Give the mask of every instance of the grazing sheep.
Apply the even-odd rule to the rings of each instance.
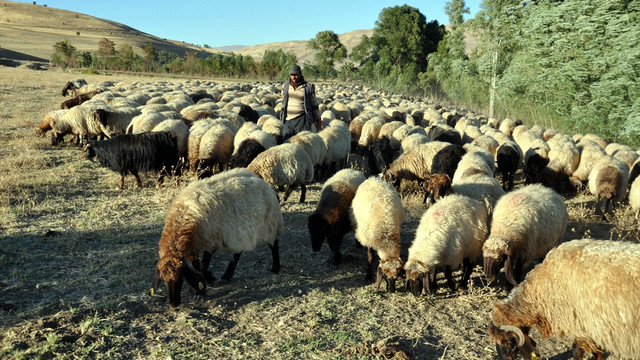
[[[317,134],[310,131],[302,131],[287,139],[285,142],[299,145],[307,152],[316,170],[325,162],[327,151],[326,145],[321,137]]]
[[[506,298],[495,302],[489,333],[491,340],[497,344],[498,353],[503,357],[514,360],[520,352],[525,359],[534,359],[540,356],[539,350],[529,334],[531,328],[536,326],[545,340],[548,336],[573,338],[573,359],[582,359],[586,352],[601,360],[604,351],[626,358],[636,358],[640,352],[638,305],[640,258],[640,246],[636,243],[583,239],[566,242],[549,252],[543,262],[535,267],[521,284],[512,290]]]
[[[580,159],[578,167],[571,175],[571,179],[578,183],[587,183],[591,172],[595,163],[596,163],[603,157],[607,155],[604,149],[594,142],[583,137],[577,144],[577,146],[580,151]]]
[[[422,183],[428,180],[430,175],[430,168],[435,154],[450,144],[445,142],[434,141],[419,145],[401,154],[390,164],[388,169],[382,172],[383,179],[392,183],[395,189],[399,190],[402,180],[417,181],[419,186],[422,186]]]
[[[217,166],[218,173],[223,171],[231,156],[233,151],[233,141],[234,135],[231,129],[224,125],[219,123],[214,123],[202,136],[200,140],[197,159],[189,159],[189,164],[194,164],[199,178],[207,177],[214,174]]]
[[[513,140],[508,140],[501,144],[496,151],[496,169],[501,174],[503,190],[513,190],[514,176],[517,171],[522,165],[522,158],[523,156],[520,147]]]
[[[391,147],[389,138],[386,136],[379,136],[371,146],[369,153],[367,157],[369,167],[369,171],[371,175],[378,175],[383,171],[388,168],[395,158],[395,152]]]
[[[464,154],[459,162],[452,179],[452,183],[456,183],[466,177],[477,174],[483,174],[491,177],[495,176],[493,170],[488,163],[488,158],[484,155],[488,154],[493,164],[493,158],[489,152],[475,151],[467,148],[468,152]]]
[[[86,81],[86,80],[79,78],[78,79],[74,79],[67,82],[63,87],[61,91],[61,95],[63,96],[67,96],[70,91],[75,97],[76,95],[76,91],[82,87],[88,85]]]
[[[256,140],[250,138],[243,141],[232,155],[227,166],[231,169],[241,167],[247,167],[256,156],[267,149]]]
[[[187,159],[188,151],[189,129],[183,120],[173,119],[168,119],[161,122],[152,129],[153,132],[170,132],[176,135],[177,138],[178,148],[181,158],[183,161]]]
[[[97,109],[95,113],[96,120],[101,124],[102,131],[107,137],[111,137],[117,135],[125,134],[127,129],[133,118],[141,114],[137,108],[125,107],[120,107],[122,108],[107,110],[109,109]]]
[[[284,227],[281,210],[276,195],[267,183],[246,169],[233,169],[202,180],[194,181],[178,193],[169,207],[159,244],[159,259],[150,295],[153,295],[161,278],[165,282],[168,294],[168,302],[173,306],[178,306],[181,302],[181,288],[184,277],[194,287],[199,295],[204,295],[205,287],[205,277],[211,283],[214,279],[208,269],[212,254],[217,250],[234,255],[221,279],[230,281],[242,252],[253,250],[261,243],[266,243],[270,246],[273,261],[271,272],[278,273],[280,268],[278,241],[277,237],[282,234]],[[188,266],[189,260],[197,266],[195,270]],[[200,265],[198,257],[203,253],[203,260]],[[255,214],[260,214],[259,220]]]
[[[39,137],[44,137],[49,130],[52,130],[58,120],[63,117],[63,115],[69,110],[65,109],[60,110],[54,110],[47,113],[36,130],[36,135]]]
[[[428,135],[431,141],[440,141],[447,142],[458,145],[462,145],[462,138],[459,132],[453,128],[446,125],[442,125],[438,124],[431,127],[428,132]]]
[[[628,170],[625,164],[621,161],[607,154],[595,164],[589,176],[589,189],[591,193],[597,197],[596,212],[601,214],[603,220],[606,219],[606,214],[611,214],[613,206],[621,201],[625,198],[628,185]]]
[[[112,110],[103,102],[96,103],[86,103],[82,105],[71,108],[57,120],[52,129],[52,136],[60,141],[66,134],[72,134],[76,136],[80,136],[81,144],[84,145],[89,137],[101,137],[105,135],[104,126],[99,120],[97,113],[99,109]]]
[[[387,291],[394,292],[396,279],[402,274],[403,262],[399,256],[401,246],[400,229],[404,214],[403,207],[399,196],[390,184],[377,177],[370,177],[359,186],[352,201],[351,222],[356,225],[355,236],[359,243],[367,248],[368,265],[366,275],[366,280],[371,280],[373,276],[373,269],[374,257],[379,257],[379,264],[377,271],[376,286],[378,290],[383,276],[387,284]]]
[[[466,151],[461,145],[451,144],[438,151],[432,160],[429,182],[427,187],[427,191],[423,200],[423,204],[428,201],[429,206],[433,200],[439,197],[440,192],[446,193],[448,189],[442,189],[441,187],[451,183],[451,179],[453,176],[462,157],[466,152]],[[443,178],[441,175],[447,175]]]
[[[299,185],[301,189],[300,202],[304,202],[306,193],[306,184],[310,183],[313,179],[314,171],[313,164],[307,152],[298,145],[289,143],[284,143],[268,149],[261,153],[248,165],[248,169],[254,172],[272,186],[278,187],[287,185],[287,189],[283,198],[283,202],[287,200],[293,190]]]
[[[168,119],[165,115],[159,112],[151,111],[146,112],[144,110],[142,113],[132,118],[126,130],[126,134],[137,134],[151,131],[160,123]]]
[[[466,287],[476,259],[482,254],[482,247],[487,234],[487,212],[483,204],[463,195],[452,194],[444,198],[429,208],[421,218],[414,241],[409,249],[408,259],[404,267],[406,278],[413,294],[418,297],[423,289],[429,294],[434,295],[437,290],[436,272],[440,269],[444,269],[446,279],[451,290],[455,290],[452,272],[462,264],[462,277],[460,281],[461,286]]]
[[[157,188],[161,186],[165,176],[179,170],[177,167],[179,159],[177,140],[174,134],[163,132],[155,133],[129,134],[117,136],[107,140],[99,141],[90,141],[83,149],[83,158],[93,161],[96,157],[101,165],[120,174],[120,182],[117,188],[122,190],[124,186],[124,178],[130,172],[135,178],[137,188],[143,187],[138,173],[150,171],[161,172],[157,181]]]
[[[372,144],[373,144],[378,137],[381,127],[387,123],[383,118],[379,117],[375,117],[366,121],[363,126],[361,134],[358,140],[359,149],[359,153],[363,154],[367,152]]]
[[[325,238],[333,254],[333,265],[338,266],[341,262],[341,257],[340,248],[344,235],[353,229],[349,213],[353,198],[358,188],[366,179],[364,175],[359,171],[351,169],[344,169],[339,171],[325,182],[321,190],[320,198],[313,213],[308,218],[308,227],[311,238],[312,246],[312,250],[315,252],[319,251]]]
[[[346,166],[347,159],[351,146],[351,134],[347,127],[343,127],[344,122],[339,120],[335,120],[330,123],[330,125],[322,129],[318,134],[322,139],[327,147],[327,151],[321,177],[329,177]]]
[[[499,199],[494,209],[490,229],[490,234],[483,247],[484,269],[488,282],[492,282],[496,279],[499,269],[504,265],[506,277],[510,284],[517,285],[522,279],[523,269],[536,259],[542,259],[550,249],[559,244],[562,239],[568,220],[567,207],[562,197],[553,190],[538,184],[531,184],[506,194]]]
[[[80,105],[85,102],[92,99],[96,94],[100,93],[100,90],[96,90],[91,92],[79,94],[77,95],[72,98],[66,100],[60,104],[60,108],[63,109],[71,109],[72,107]]]

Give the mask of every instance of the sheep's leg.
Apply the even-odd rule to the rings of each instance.
[[[215,277],[214,277],[209,269],[210,263],[213,253],[205,251],[203,254],[202,259],[202,263],[198,265],[197,269],[201,272],[207,282],[207,283],[212,284],[215,282]],[[195,263],[199,260],[195,260],[195,261],[191,263],[194,264],[194,268],[196,266]]]
[[[122,190],[124,186],[124,182],[125,174],[122,174],[121,172],[120,177],[120,181],[118,186],[117,187],[118,190]]]
[[[451,268],[448,266],[447,266],[444,271],[447,282],[448,287],[453,291],[456,289],[456,285],[454,280],[453,277]]]
[[[468,283],[472,272],[471,260],[470,262],[469,258],[465,258],[463,259],[462,268],[462,277],[460,282],[460,286],[464,288],[468,287]]]
[[[283,201],[281,202],[286,202],[286,201],[292,192],[295,188],[297,184],[287,185],[287,189],[283,197]]]
[[[303,203],[305,202],[306,192],[306,185],[304,184],[300,184],[301,191],[300,200],[300,201],[298,202]]]
[[[373,279],[373,263],[376,255],[371,247],[367,247],[367,266],[365,280],[370,281]]]
[[[280,261],[279,250],[278,239],[275,239],[274,244],[269,246],[271,250],[272,256],[272,267],[270,271],[274,273],[279,273],[280,267]]]
[[[230,282],[242,252],[235,254],[233,254],[233,258],[229,263],[227,268],[224,274],[222,275],[220,283],[226,283]]]
[[[135,177],[136,185],[137,188],[142,188],[142,183],[140,178],[137,172],[132,172],[132,175]]]
[[[425,281],[426,285],[426,290],[429,295],[435,295],[437,292],[437,271],[438,270],[434,269],[428,272],[425,276],[427,280]]]

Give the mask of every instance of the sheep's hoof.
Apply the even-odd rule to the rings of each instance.
[[[218,281],[218,285],[225,285],[230,283],[230,281],[222,278]]]

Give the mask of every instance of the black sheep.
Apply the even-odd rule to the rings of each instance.
[[[247,121],[255,123],[257,123],[258,120],[260,116],[258,112],[254,110],[251,106],[242,104],[240,109],[238,113],[238,115],[242,117]]]
[[[462,145],[462,139],[459,132],[452,128],[447,128],[440,126],[435,125],[429,129],[428,135],[431,141],[441,141],[448,142],[452,144]]]
[[[73,79],[75,80],[68,81],[64,86],[61,91],[61,95],[63,96],[67,96],[70,91],[75,97],[76,93],[76,90],[82,87],[83,86],[87,85],[87,82],[83,79]]]
[[[91,141],[83,148],[83,157],[88,160],[98,159],[101,165],[119,173],[121,177],[118,189],[122,189],[124,185],[124,178],[129,172],[136,178],[136,187],[141,188],[142,184],[138,173],[152,171],[161,172],[157,182],[157,187],[161,186],[165,176],[174,171],[179,175],[179,151],[175,134],[166,132],[147,132],[149,133],[119,135],[107,140],[99,141]]]
[[[376,175],[380,173],[388,167],[390,163],[394,160],[394,151],[391,147],[389,137],[383,136],[375,140],[370,149],[367,157],[368,159],[368,163],[371,175]]]
[[[256,156],[261,152],[265,151],[265,147],[258,142],[254,139],[244,139],[238,147],[236,153],[232,155],[229,161],[229,168],[247,167]]]
[[[436,153],[432,160],[430,171],[431,176],[428,184],[423,203],[426,203],[428,198],[430,200],[429,204],[441,196],[450,191],[451,181],[455,172],[462,157],[467,151],[460,145],[454,143],[443,148]],[[433,175],[446,175],[446,177],[438,176]]]
[[[514,176],[521,162],[522,155],[514,142],[506,142],[499,146],[496,152],[496,169],[501,174],[502,180],[502,186],[505,191],[513,189],[514,181]]]

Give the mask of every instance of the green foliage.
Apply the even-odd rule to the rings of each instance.
[[[51,56],[51,61],[57,66],[65,68],[69,67],[73,67],[77,65],[77,59],[76,48],[70,43],[68,39],[58,42],[53,45],[54,52]]]
[[[260,67],[260,72],[271,80],[277,79],[284,82],[288,77],[288,68],[297,62],[297,58],[295,54],[291,53],[286,53],[281,49],[276,50],[265,50]]]
[[[322,31],[316,34],[316,37],[307,42],[307,47],[317,51],[314,56],[317,74],[325,79],[330,78],[334,78],[337,76],[337,72],[334,67],[336,62],[340,62],[347,57],[347,51],[345,46],[340,41],[338,35],[331,31]]]

